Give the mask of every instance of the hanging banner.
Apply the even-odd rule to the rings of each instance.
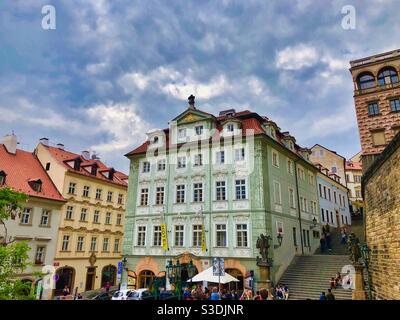
[[[202,252],[206,252],[207,248],[206,247],[205,230],[204,225],[202,225],[201,243],[201,248]]]
[[[164,251],[167,251],[168,249],[167,233],[166,228],[166,224],[164,223],[162,224],[161,225],[161,230],[162,246]]]

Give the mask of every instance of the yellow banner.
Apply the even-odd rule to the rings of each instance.
[[[166,251],[168,250],[168,244],[167,237],[166,224],[164,223],[162,224],[161,225],[161,230],[162,244],[163,250]]]
[[[201,246],[202,252],[206,252],[206,246],[205,231],[204,225],[202,225],[201,243]]]

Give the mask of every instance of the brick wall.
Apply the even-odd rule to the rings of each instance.
[[[371,250],[370,267],[373,292],[376,299],[400,299],[400,182],[400,133],[388,146],[384,151],[380,158],[377,159],[366,173],[363,179],[364,194],[366,206],[366,242]]]

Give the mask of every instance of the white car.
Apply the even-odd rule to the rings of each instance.
[[[154,297],[150,291],[146,288],[142,288],[140,289],[133,290],[128,294],[127,299],[128,300],[154,300]]]
[[[119,290],[114,293],[111,299],[112,300],[126,300],[128,295],[133,291],[129,289],[125,289],[127,290]]]

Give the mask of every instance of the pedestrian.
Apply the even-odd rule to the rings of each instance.
[[[254,300],[261,300],[261,298],[260,291],[256,291],[256,295],[254,296]]]
[[[64,297],[70,294],[70,291],[67,285],[66,284],[63,290],[63,295]]]
[[[342,285],[342,280],[341,273],[338,271],[336,274],[335,278],[336,286],[341,285]]]
[[[330,286],[331,290],[332,288],[336,288],[336,282],[334,277],[332,277],[330,281]]]
[[[327,298],[325,294],[325,292],[321,292],[321,294],[319,298],[319,300],[327,300]]]
[[[220,300],[220,293],[219,295],[218,290],[215,286],[212,290],[211,297],[210,295],[210,300]]]
[[[344,229],[342,229],[341,234],[341,244],[344,245],[347,243],[347,235]]]
[[[326,244],[326,248],[327,246],[328,251],[332,251],[331,244],[331,236],[330,232],[327,232],[325,238]]]
[[[268,300],[269,298],[269,293],[267,289],[265,288],[261,288],[259,292],[260,292],[260,297],[261,299],[259,300]]]
[[[104,287],[107,293],[108,291],[109,293],[110,287],[111,287],[110,282],[106,282],[104,286]]]
[[[320,250],[322,254],[325,250],[326,244],[326,242],[324,234],[322,234],[320,240]]]
[[[326,296],[326,300],[335,300],[335,298],[334,294],[333,294],[331,289],[328,289],[328,294]]]
[[[192,300],[192,296],[190,291],[188,287],[185,287],[183,295],[184,300]]]

